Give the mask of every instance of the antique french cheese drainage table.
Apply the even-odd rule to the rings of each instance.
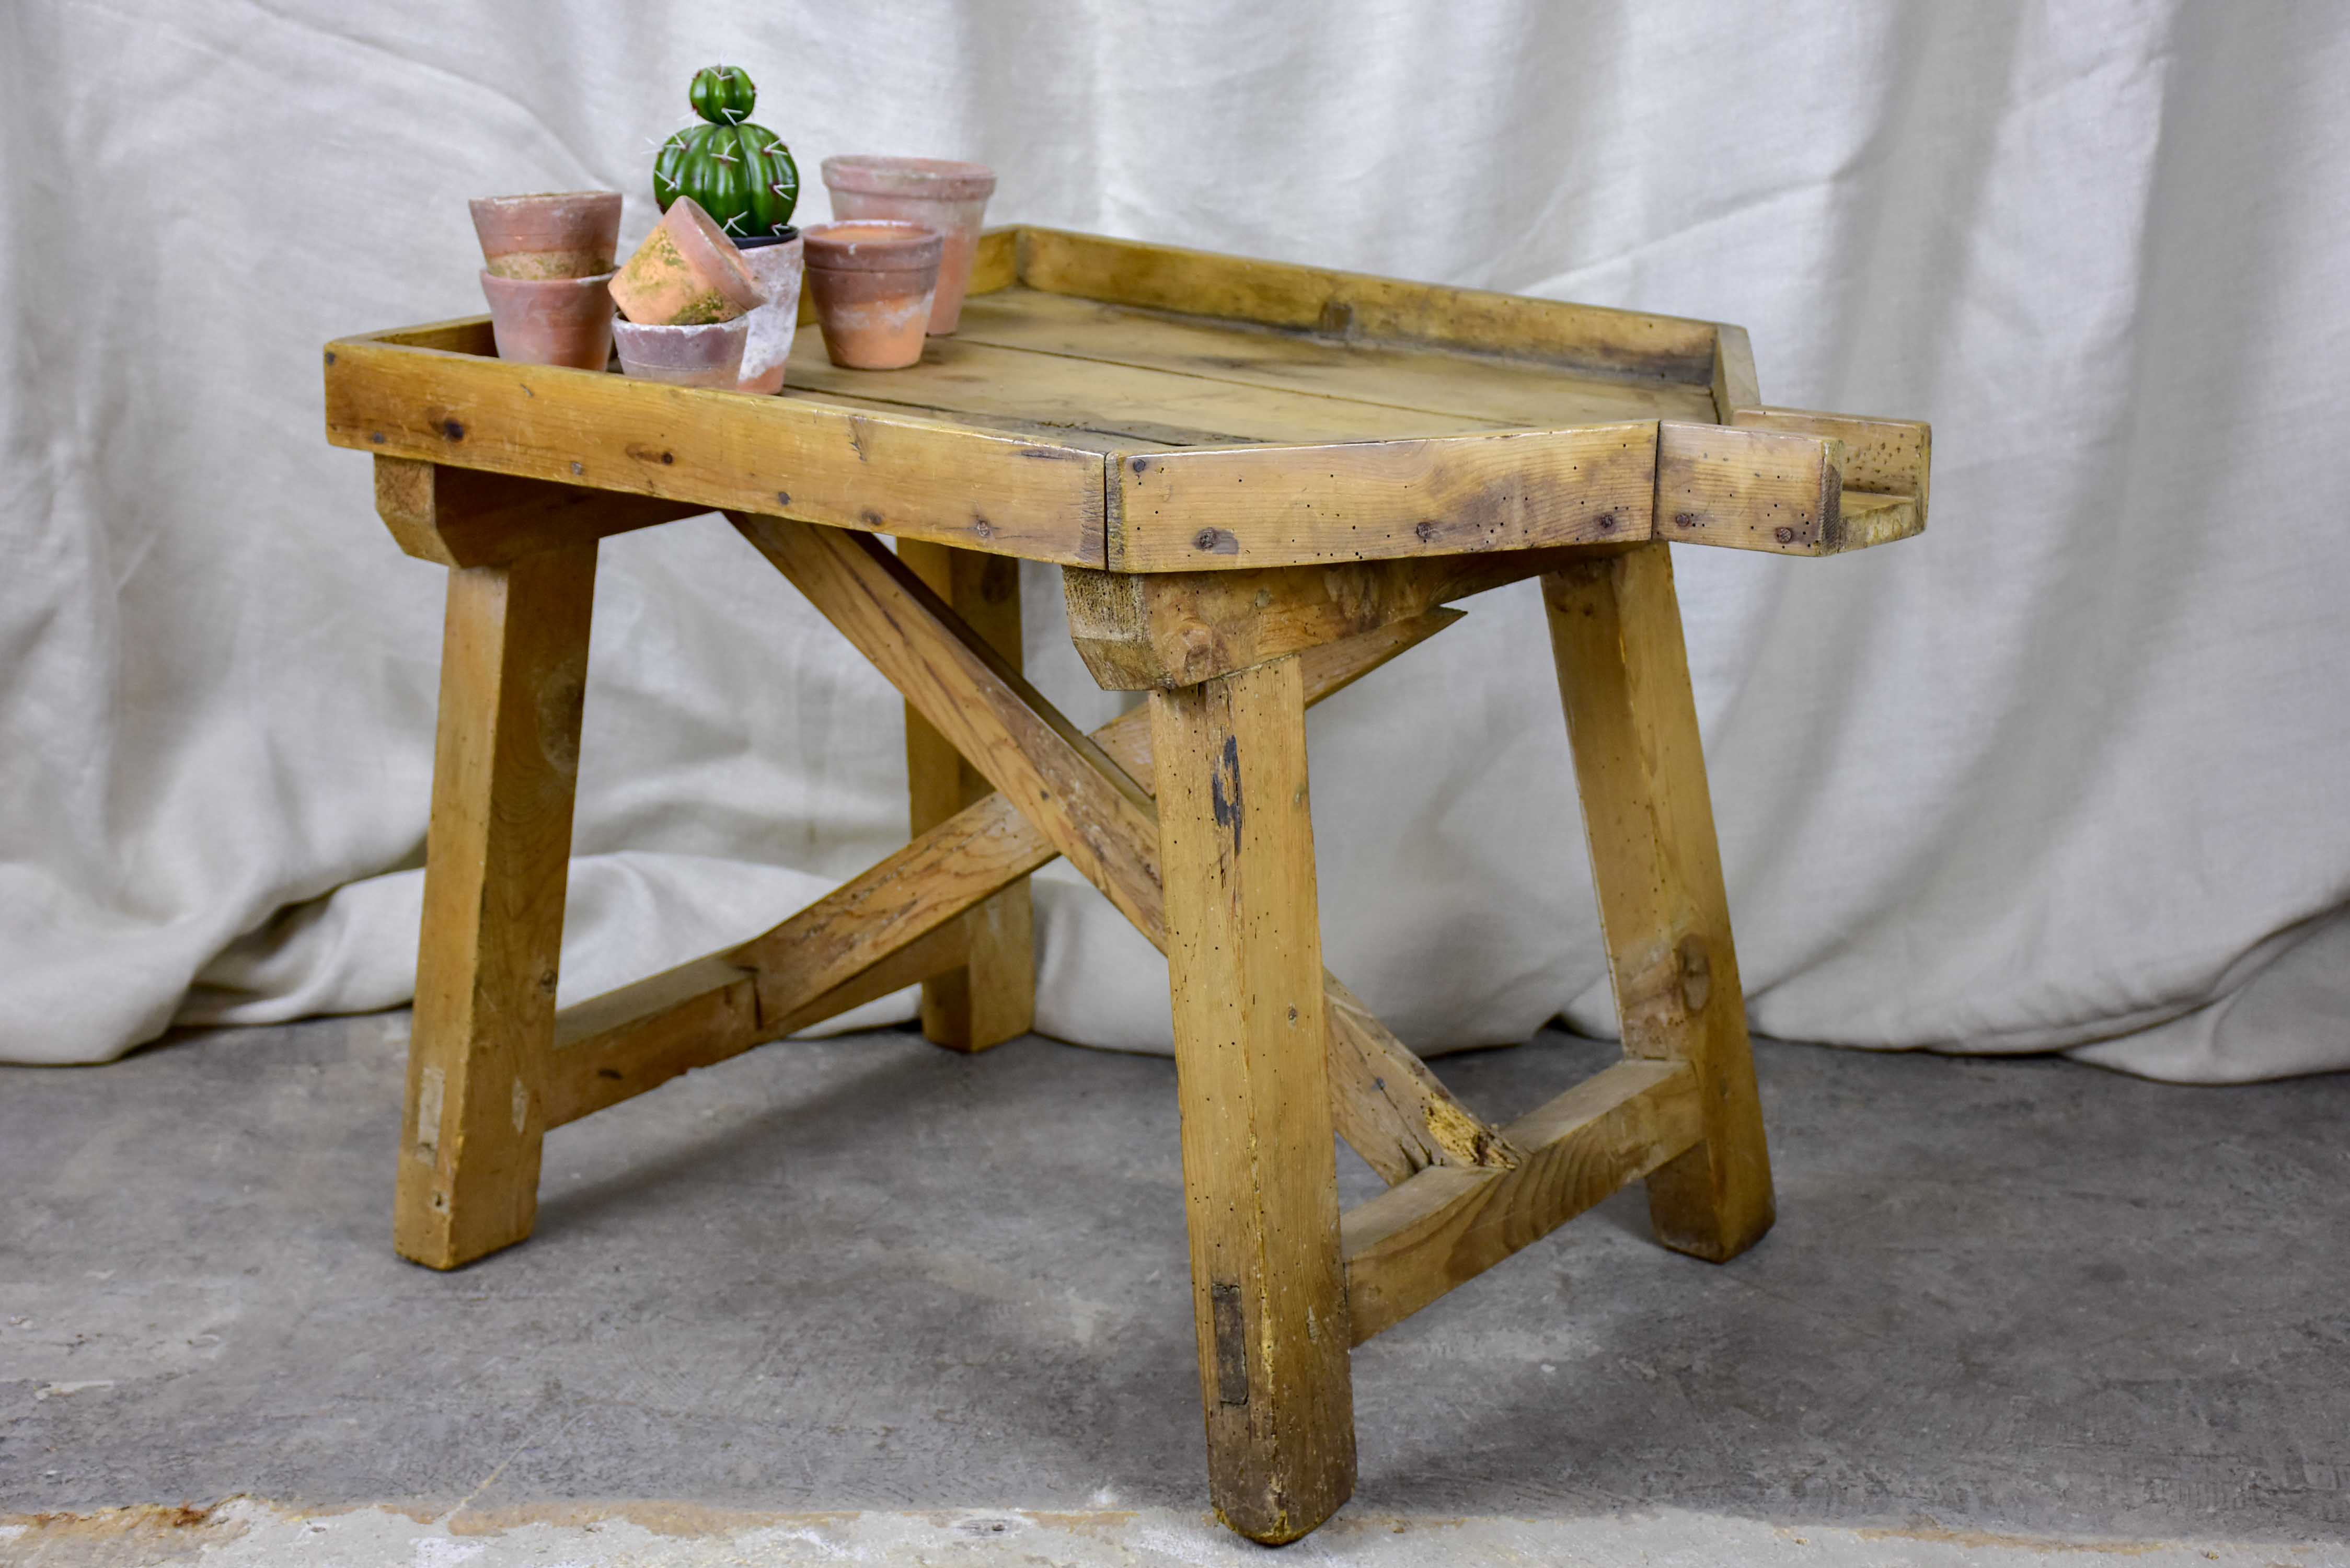
[[[1195,1315],[1212,1502],[1234,1531],[1273,1543],[1308,1532],[1348,1497],[1355,1472],[1348,1350],[1638,1179],[1664,1245],[1717,1262],[1750,1247],[1773,1222],[1772,1188],[1667,542],[1818,556],[1910,536],[1926,521],[1927,426],[1763,407],[1741,328],[1019,228],[984,237],[960,332],[899,373],[840,371],[805,332],[780,398],[496,361],[484,317],[338,340],[325,353],[329,439],[375,456],[379,510],[405,551],[451,566],[424,919],[395,1212],[398,1251],[435,1269],[459,1267],[530,1234],[545,1131],[920,980],[929,1038],[974,1052],[1028,1027],[1034,982],[1026,874],[1063,855],[1169,957]],[[915,838],[873,869],[754,940],[574,1007],[554,1006],[597,540],[718,508],[906,697]],[[1474,1116],[1321,963],[1303,711],[1458,618],[1450,601],[1531,576],[1541,578],[1624,1036],[1623,1061],[1503,1127]],[[1148,709],[1082,734],[1021,678],[1017,561],[1060,565],[1076,646],[1104,687],[1149,691]],[[1343,1217],[1335,1192],[1333,1131],[1392,1185]]]

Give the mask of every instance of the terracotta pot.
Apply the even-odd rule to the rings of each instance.
[[[613,268],[623,199],[619,192],[578,192],[474,199],[469,204],[488,272],[502,277],[533,279],[587,277],[609,273]]]
[[[572,367],[602,371],[608,365],[611,346],[612,306],[608,288],[612,272],[588,277],[514,278],[484,270],[479,276],[489,305],[497,355],[503,360]]]
[[[612,331],[625,374],[634,378],[687,386],[737,389],[750,325],[748,316],[721,323],[695,325],[640,325],[621,318],[613,321]]]
[[[937,336],[956,331],[987,203],[997,182],[993,171],[982,164],[954,161],[868,155],[827,157],[820,167],[837,220],[888,219],[915,223],[940,232],[947,239],[928,332]]]
[[[773,395],[782,389],[795,333],[804,273],[805,245],[796,229],[787,229],[784,235],[737,243],[766,297],[764,303],[748,314],[750,325],[738,390]]]
[[[829,357],[837,366],[868,369],[900,369],[919,362],[932,310],[944,247],[943,236],[926,227],[902,222],[860,221],[816,225],[805,231],[806,279]]]
[[[684,326],[734,320],[762,304],[763,295],[743,254],[691,197],[680,197],[615,277],[609,289],[622,314],[639,325]]]

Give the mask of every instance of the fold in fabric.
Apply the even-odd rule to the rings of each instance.
[[[2350,483],[2324,434],[2348,393],[2350,32],[2321,7],[1551,4],[1118,6],[1034,0],[970,10],[705,5],[665,24],[610,0],[541,16],[468,6],[125,1],[9,7],[0,31],[0,1060],[107,1061],[180,1022],[250,1022],[400,1005],[411,987],[430,780],[443,573],[401,556],[372,515],[369,462],[322,440],[317,354],[330,337],[480,309],[466,196],[604,185],[628,193],[624,245],[650,226],[650,142],[677,123],[694,67],[743,62],[802,165],[863,149],[983,158],[1001,172],[993,217],[1746,324],[1769,402],[1933,420],[1932,527],[1922,539],[1825,562],[1685,548],[1675,555],[1742,973],[1759,1032],[1837,1045],[2050,1051],[2155,1076],[2214,1082],[2348,1066]],[[562,994],[579,997],[763,929],[905,839],[902,732],[896,696],[715,518],[608,540],[598,588]],[[1523,1040],[1551,1016],[1610,1028],[1604,962],[1538,595],[1526,584],[1471,602],[1465,622],[1315,711],[1309,724],[1326,961],[1423,1051]],[[1086,1044],[1165,1050],[1169,1013],[1159,958],[1060,867],[1039,891],[1041,1027]],[[1025,570],[1030,670],[1084,724],[1117,712],[1069,652],[1052,571]]]

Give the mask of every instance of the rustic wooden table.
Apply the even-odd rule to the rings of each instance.
[[[1024,1033],[1034,1001],[1027,873],[1064,855],[1169,956],[1196,1322],[1213,1503],[1233,1530],[1267,1543],[1300,1537],[1344,1503],[1355,1478],[1348,1350],[1638,1179],[1663,1244],[1715,1262],[1748,1248],[1773,1222],[1771,1178],[1666,541],[1819,556],[1911,535],[1926,520],[1927,427],[1762,407],[1741,328],[1019,228],[984,238],[962,330],[899,373],[838,370],[804,332],[783,396],[761,398],[494,359],[485,317],[338,340],[325,350],[328,437],[375,456],[379,509],[404,550],[451,567],[425,909],[394,1230],[403,1256],[453,1269],[530,1234],[545,1131],[918,981],[930,1039],[968,1052]],[[754,940],[574,1007],[554,1006],[597,540],[717,508],[906,695],[914,840],[879,866]],[[1623,1062],[1504,1127],[1473,1116],[1321,964],[1303,710],[1457,619],[1451,600],[1541,577],[1626,1046]],[[1104,687],[1149,691],[1148,709],[1082,734],[1020,677],[1019,559],[1059,564],[1076,646]],[[1333,1131],[1392,1185],[1385,1196],[1339,1214]]]

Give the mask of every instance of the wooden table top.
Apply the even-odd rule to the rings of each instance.
[[[813,327],[796,338],[785,397],[972,423],[1111,453],[1254,444],[1317,444],[1409,439],[1659,419],[1712,422],[1715,412],[1710,388],[1651,377],[1617,376],[1437,345],[1351,341],[1326,334],[1128,306],[1015,286],[968,299],[957,335],[931,339],[920,366],[885,373],[836,368]]]
[[[1815,555],[1904,536],[1923,527],[1926,427],[1761,407],[1743,331],[1712,323],[1393,280],[1046,230],[1017,227],[983,236],[959,334],[931,341],[920,366],[880,373],[831,366],[806,306],[784,393],[771,398],[639,381],[618,374],[497,361],[484,317],[338,339],[325,350],[328,440],[403,463],[640,496],[667,506],[649,520],[705,508],[777,515],[1071,566],[1128,572],[1222,570],[1669,539]],[[491,486],[473,506],[480,535],[493,512],[531,511],[534,530],[562,525],[549,506]],[[425,481],[380,467],[380,503],[405,545],[421,535],[394,516]]]

